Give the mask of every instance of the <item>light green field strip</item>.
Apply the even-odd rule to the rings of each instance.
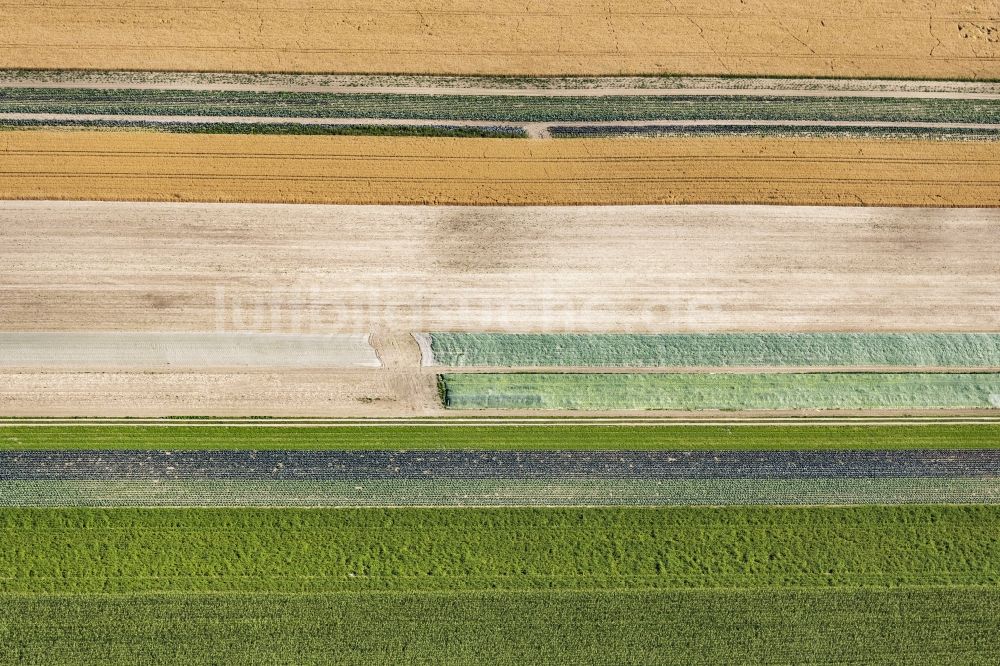
[[[994,588],[957,587],[944,589],[884,590],[880,589],[582,591],[329,593],[316,595],[270,594],[0,595],[0,662],[29,664],[116,663],[250,664],[401,664],[512,665],[535,664],[688,665],[807,663],[926,664],[990,664],[1000,652],[1000,627],[995,610],[1000,606],[1000,593]]]
[[[441,374],[441,391],[446,407],[456,409],[668,410],[865,409],[931,409],[1000,408],[1000,373],[929,374],[925,373],[872,373],[622,374],[482,373]]]
[[[838,505],[961,504],[1000,504],[1000,478],[876,478],[798,479],[585,480],[554,477],[550,480],[361,480],[355,481],[219,480],[92,480],[0,481],[0,507],[383,507],[404,506],[449,507],[611,506]]]
[[[856,366],[1000,368],[1000,333],[798,333],[680,334],[517,334],[495,333],[430,333],[430,364],[444,366],[538,367],[545,366],[650,367]]]
[[[189,333],[185,332],[61,332],[45,331],[23,332],[0,331],[0,367],[90,368],[111,369],[119,368],[210,367],[379,368],[381,364],[366,334]]]
[[[775,507],[539,509],[0,509],[0,592],[31,594],[46,593],[226,591],[259,592],[320,592],[366,590],[729,588],[1000,585],[1000,507],[908,506],[904,507],[780,508]]]
[[[309,427],[276,424],[268,426],[268,420],[235,425],[199,425],[198,420],[178,421],[176,425],[0,425],[0,450],[127,449],[184,450],[275,450],[365,450],[475,449],[484,450],[706,450],[929,449],[1000,448],[1000,424],[819,425],[618,425],[557,425],[476,425],[450,424],[444,419],[437,425],[332,425]]]

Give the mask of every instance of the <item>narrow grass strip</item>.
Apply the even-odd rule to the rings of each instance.
[[[480,426],[446,425],[434,426],[329,426],[325,427],[156,425],[0,426],[0,450],[83,450],[87,449],[220,450],[418,450],[462,449],[503,450],[868,450],[1000,448],[1000,424],[920,425],[796,425],[764,426],[664,425],[642,426],[616,425],[558,425]]]

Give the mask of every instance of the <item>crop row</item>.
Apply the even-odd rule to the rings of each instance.
[[[543,373],[469,373],[441,375],[439,380],[445,406],[454,409],[646,410],[863,409],[947,409],[1000,407],[1000,373],[818,373],[619,374],[603,373],[571,374]]]
[[[148,89],[119,90],[47,88],[0,88],[0,113],[171,115],[198,115],[348,118],[449,119],[526,122],[547,122],[678,119],[788,120],[1000,123],[1000,100],[930,98],[911,98],[691,96],[572,96],[568,97],[343,93],[156,90]]]
[[[517,334],[495,333],[431,333],[429,337],[434,364],[445,366],[485,366],[508,367],[557,366],[622,367],[740,367],[797,366],[1000,367],[1000,334],[984,333],[735,333],[709,334]]]
[[[312,481],[455,480],[542,480],[552,484],[577,480],[760,479],[834,479],[900,477],[975,477],[1000,478],[1000,449],[967,449],[957,450],[863,451],[421,451],[125,451],[0,451],[0,481],[83,480],[308,480]]]

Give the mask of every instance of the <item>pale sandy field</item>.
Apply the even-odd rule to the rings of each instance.
[[[300,0],[206,0],[196,3],[173,3],[144,0],[107,0],[97,3],[39,0],[0,3],[0,68],[203,70],[398,73],[511,74],[615,74],[660,73],[885,77],[997,78],[1000,38],[997,5],[992,1],[839,0],[832,2],[793,2],[786,0],[725,0],[709,3],[694,0],[607,2],[592,0],[353,0],[318,5]]]
[[[0,132],[0,198],[383,204],[525,205],[722,203],[726,204],[976,206],[995,206],[1000,200],[1000,142],[956,142],[750,138],[597,139],[531,140],[316,136],[257,136],[37,131]]]
[[[438,410],[432,368],[424,368],[411,332],[432,330],[581,331],[992,331],[1000,329],[1000,257],[994,245],[1000,234],[1000,210],[687,206],[545,208],[381,207],[64,202],[2,202],[0,214],[0,331],[149,331],[154,332],[375,333],[371,341],[385,367],[366,371],[129,371],[75,372],[63,366],[0,373],[0,415],[135,415],[190,414],[372,416],[431,414]]]

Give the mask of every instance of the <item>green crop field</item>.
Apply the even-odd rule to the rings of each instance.
[[[916,507],[519,510],[81,510],[0,510],[0,661],[30,663],[167,660],[188,663],[360,663],[401,661],[435,663],[758,663],[862,660],[871,663],[988,662],[1000,647],[996,607],[1000,600],[1000,507]]]
[[[345,426],[311,427],[252,425],[227,426],[207,425],[104,425],[38,426],[4,425],[0,419],[0,450],[145,449],[170,450],[403,450],[430,449],[535,450],[651,450],[662,449],[689,450],[769,450],[983,448],[1000,448],[1000,424],[919,425],[748,425],[504,425],[474,426],[441,424],[429,426]]]
[[[1000,582],[1000,507],[905,507],[799,508],[753,507],[703,508],[510,509],[0,509],[0,592],[26,593],[216,591],[326,592],[331,591],[550,588],[624,589],[807,586],[995,585]]]
[[[564,590],[294,594],[272,593],[234,594],[190,593],[119,595],[0,595],[0,663],[387,664],[523,665],[528,664],[688,665],[809,663],[924,664],[990,664],[1000,652],[1000,632],[995,611],[1000,605],[1000,591],[992,587],[900,590],[870,589],[663,590],[645,591]]]
[[[1000,373],[846,373],[640,374],[470,373],[441,375],[442,394],[446,406],[455,409],[669,410],[860,409],[1000,408]]]
[[[1000,368],[1000,334],[836,333],[642,334],[515,334],[493,333],[430,333],[434,363],[444,366],[530,367],[535,366],[652,367],[852,366],[943,367]]]

